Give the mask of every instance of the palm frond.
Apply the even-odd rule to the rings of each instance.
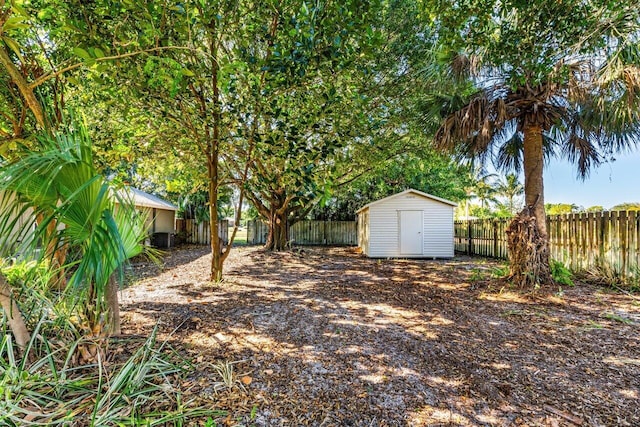
[[[111,275],[120,270],[127,259],[140,253],[143,248],[141,243],[145,237],[144,219],[137,215],[131,202],[120,198],[120,203],[116,208],[115,192],[94,167],[90,139],[82,126],[77,126],[73,132],[40,138],[38,151],[29,152],[12,162],[5,165],[0,171],[0,191],[4,192],[0,207],[0,213],[5,214],[0,221],[0,233],[3,237],[1,243],[5,243],[6,236],[21,235],[23,242],[18,250],[37,253],[36,248],[40,245],[49,249],[40,252],[41,257],[52,256],[56,248],[67,246],[78,252],[78,260],[73,263],[74,270],[68,282],[70,291],[75,291],[75,298],[88,298],[84,303],[96,308],[96,320],[104,308],[104,294]],[[30,218],[26,226],[17,220],[26,215]],[[37,227],[32,228],[37,218]]]
[[[586,138],[575,132],[571,132],[562,147],[562,153],[569,161],[577,166],[578,176],[582,178],[586,178],[590,170],[601,163],[601,158],[598,151],[598,147],[594,144],[592,139]]]
[[[523,163],[523,158],[524,140],[520,132],[514,132],[511,138],[505,139],[504,143],[502,143],[498,149],[495,160],[495,164],[497,168],[502,170],[511,171],[518,173],[522,171]]]

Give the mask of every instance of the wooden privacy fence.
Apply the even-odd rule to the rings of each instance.
[[[198,223],[195,219],[176,219],[176,230],[179,238],[182,243],[209,245],[211,243],[210,224],[208,221]],[[228,230],[229,224],[228,220],[219,221],[219,236],[224,242],[228,242]]]
[[[262,221],[258,220],[251,220],[247,222],[247,244],[266,244],[266,237],[268,232],[268,228],[267,224]]]
[[[506,219],[480,219],[478,220],[463,220],[454,222],[454,247],[456,252],[462,252],[469,255],[476,255],[506,259],[507,257],[506,228],[510,220]]]
[[[306,245],[349,246],[357,244],[357,223],[354,221],[327,221],[305,220],[296,223],[289,228],[289,238],[293,244]],[[247,221],[247,240],[248,244],[265,244],[268,232],[268,228],[267,224],[259,220]]]
[[[635,211],[607,211],[602,212],[555,215],[547,217],[547,229],[550,245],[551,257],[563,262],[574,271],[585,270],[597,265],[608,265],[624,275],[634,275],[640,265],[640,213]],[[455,220],[455,247],[456,251],[472,255],[477,255],[507,259],[506,229],[510,221],[509,219]]]

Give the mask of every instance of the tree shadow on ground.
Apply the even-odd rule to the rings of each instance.
[[[159,250],[157,262],[144,255],[139,256],[130,261],[127,274],[131,277],[128,281],[128,285],[135,284],[136,281],[160,276],[164,272],[191,263],[199,259],[210,255],[212,249],[207,245],[183,245],[175,247]]]
[[[471,261],[371,260],[344,250],[309,249],[299,253],[271,254],[253,249],[243,253],[243,258],[228,269],[227,283],[214,288],[192,283],[168,283],[172,300],[127,302],[128,326],[146,327],[161,319],[163,331],[188,353],[201,360],[193,382],[204,385],[198,390],[205,395],[218,374],[212,366],[218,359],[243,360],[237,369],[249,372],[253,380],[248,392],[258,406],[256,425],[511,425],[564,421],[573,416],[591,424],[608,423],[610,415],[633,421],[638,414],[635,402],[634,365],[603,363],[603,354],[618,360],[633,359],[638,349],[637,341],[627,340],[638,332],[629,325],[618,327],[597,316],[600,328],[590,326],[600,307],[587,304],[547,303],[518,294],[489,289],[477,282],[478,270],[491,268]]]

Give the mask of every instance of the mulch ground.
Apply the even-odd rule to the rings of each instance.
[[[216,286],[207,283],[210,258],[205,247],[190,247],[169,252],[161,269],[141,263],[133,267],[139,281],[122,292],[123,333],[144,336],[159,322],[161,333],[179,352],[194,361],[195,370],[182,385],[184,392],[210,407],[228,411],[228,415],[217,420],[218,425],[309,426],[631,426],[640,424],[640,297],[586,285],[533,294],[513,291],[490,276],[496,264],[481,259],[465,258],[444,261],[422,260],[373,260],[356,253],[353,248],[306,248],[298,252],[268,253],[252,247],[235,248],[226,264],[225,282]]]

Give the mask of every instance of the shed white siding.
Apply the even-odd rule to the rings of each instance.
[[[175,211],[165,209],[144,207],[136,206],[136,207],[141,214],[145,215],[145,224],[149,233],[175,233]]]
[[[175,222],[176,212],[178,208],[174,205],[153,195],[144,192],[138,189],[132,187],[128,187],[120,191],[120,195],[123,199],[132,201],[138,211],[146,216],[146,225],[149,233],[175,233]]]
[[[357,230],[358,236],[358,245],[362,250],[365,255],[369,255],[369,213],[368,209],[366,209],[359,213],[357,218],[358,218]]]
[[[365,254],[374,258],[392,257],[415,258],[450,258],[454,256],[454,246],[453,209],[456,204],[436,198],[431,198],[423,193],[411,190],[372,203],[358,212],[359,227],[366,226],[359,240],[359,244]],[[400,223],[401,211],[422,211],[422,253],[403,254],[401,250],[400,233]]]

